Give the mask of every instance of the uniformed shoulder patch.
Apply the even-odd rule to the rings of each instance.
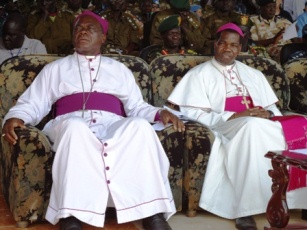
[[[160,23],[165,19],[170,16],[175,14],[174,12],[169,9],[168,10],[164,10],[157,13],[155,16],[159,22]]]
[[[104,12],[100,14],[100,16],[106,19],[108,19],[110,17],[111,11],[112,10],[108,10],[104,11]]]
[[[200,27],[200,20],[194,13],[190,12],[189,13],[187,17],[188,20],[191,25],[196,29],[196,28]]]
[[[123,12],[123,19],[128,21],[130,25],[134,30],[138,30],[139,26],[138,25],[138,19],[134,16],[130,14],[125,12],[124,14]]]

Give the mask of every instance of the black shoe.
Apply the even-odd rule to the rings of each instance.
[[[249,216],[245,217],[237,218],[235,222],[236,224],[236,228],[240,230],[257,230],[256,222],[255,221],[252,216]]]
[[[60,230],[82,230],[82,226],[80,221],[76,218],[72,216],[66,218],[60,219]]]
[[[143,228],[146,230],[172,230],[171,228],[165,219],[164,220],[163,214],[160,213],[146,218],[142,220]]]

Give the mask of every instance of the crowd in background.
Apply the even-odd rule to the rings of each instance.
[[[226,23],[232,22],[240,26],[245,35],[242,51],[256,55],[262,55],[279,61],[280,50],[283,45],[294,42],[303,42],[303,26],[307,23],[306,0],[169,0],[29,0],[1,0],[0,5],[0,25],[1,29],[0,50],[0,64],[9,57],[27,54],[43,53],[67,55],[73,53],[72,35],[74,19],[84,10],[89,10],[109,21],[109,29],[106,43],[101,51],[103,53],[115,53],[140,56],[143,50],[151,46],[155,46],[156,52],[151,59],[157,56],[176,53],[181,54],[187,53],[191,54],[212,55],[212,49],[217,28]],[[290,39],[284,40],[282,35],[289,26],[296,22],[297,35]],[[160,27],[161,23],[170,16],[174,18]],[[40,46],[38,49],[29,46]]]

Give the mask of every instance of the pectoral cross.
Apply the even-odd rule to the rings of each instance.
[[[241,104],[245,104],[247,110],[249,108],[249,104],[251,104],[251,101],[246,99],[245,95],[244,97],[243,95],[243,101],[242,99]]]

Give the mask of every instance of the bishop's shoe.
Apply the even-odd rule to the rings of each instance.
[[[242,230],[257,230],[257,228],[256,223],[252,216],[245,216],[247,217],[242,217],[238,218],[235,220],[236,226],[237,229]]]
[[[146,218],[142,220],[143,228],[146,230],[172,230],[172,229],[164,218],[162,213],[160,213]]]
[[[69,217],[60,219],[60,230],[82,230],[82,228],[81,221],[80,221],[76,218],[72,216]]]

